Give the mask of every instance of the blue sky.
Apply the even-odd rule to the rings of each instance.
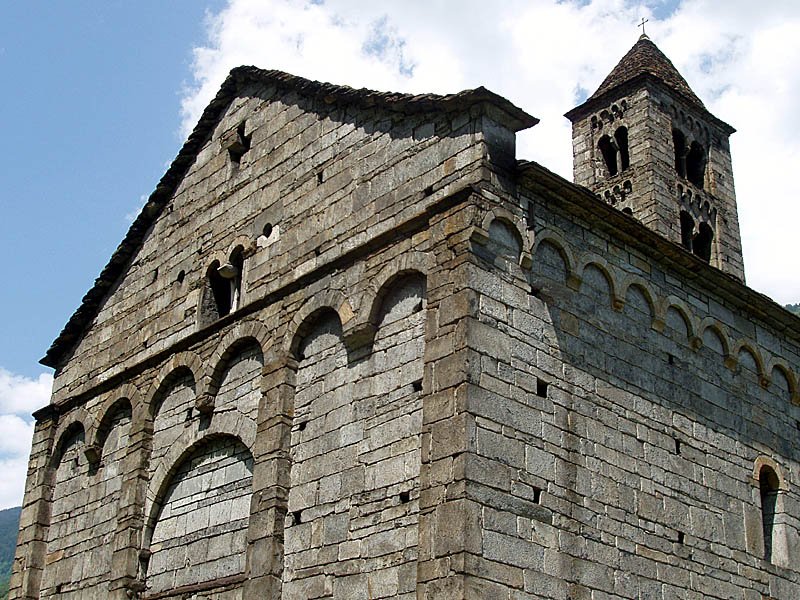
[[[449,93],[483,84],[541,119],[541,123],[518,137],[518,156],[538,161],[565,177],[571,177],[571,137],[564,113],[580,101],[579,93],[591,93],[638,37],[641,17],[648,18],[647,33],[673,61],[711,111],[737,128],[732,144],[748,283],[782,303],[800,301],[794,233],[800,209],[779,174],[794,172],[800,159],[800,113],[795,109],[800,90],[800,3],[790,0],[754,3],[750,0],[726,0],[723,12],[717,0],[506,0],[491,5],[484,0],[277,0],[106,0],[63,2],[4,2],[0,11],[0,76],[5,85],[0,101],[4,139],[0,151],[0,247],[7,270],[0,301],[0,508],[19,503],[32,426],[30,412],[47,402],[51,371],[37,364],[95,279],[228,71],[241,63],[280,69],[314,79],[381,90]]]
[[[5,89],[0,99],[4,138],[0,176],[0,199],[3,217],[0,221],[0,251],[14,270],[0,294],[1,323],[0,366],[20,375],[34,376],[44,369],[37,362],[80,301],[130,225],[124,216],[137,210],[141,196],[148,195],[181,145],[179,123],[181,88],[189,81],[193,47],[204,39],[204,10],[218,8],[221,3],[192,0],[112,2],[6,2],[0,16],[0,73]]]

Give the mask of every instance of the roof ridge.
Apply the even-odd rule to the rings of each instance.
[[[326,103],[343,102],[369,108],[378,107],[410,114],[435,111],[463,111],[483,102],[492,104],[504,114],[509,127],[516,131],[535,125],[539,120],[524,111],[505,98],[481,86],[449,95],[382,92],[311,80],[278,70],[267,70],[252,66],[240,66],[231,70],[214,98],[205,108],[196,126],[163,176],[89,291],[84,296],[81,303],[40,361],[44,365],[58,369],[68,355],[76,347],[86,328],[97,315],[102,304],[141,245],[152,223],[157,219],[191,166],[229,104],[243,86],[250,83],[274,85],[286,90],[294,90],[307,97],[319,98]]]

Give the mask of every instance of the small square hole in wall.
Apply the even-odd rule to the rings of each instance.
[[[422,380],[420,379],[415,381],[412,384],[412,388],[414,392],[421,392],[423,387]]]
[[[683,532],[679,531],[678,533],[677,531],[677,543],[683,545],[685,542],[685,535]]]
[[[674,438],[675,448],[675,453],[677,454],[681,454],[682,449],[682,445],[681,441],[677,438]]]
[[[536,389],[536,395],[545,399],[548,395],[548,391],[549,385],[546,381],[537,378]]]
[[[401,504],[409,503],[410,499],[410,492],[408,491],[404,491],[399,494],[399,499]]]
[[[188,422],[192,420],[193,416],[193,410],[191,407],[187,409],[185,417],[185,421]]]
[[[306,429],[308,421],[302,421],[297,424],[297,431],[303,431]]]
[[[317,184],[321,184],[323,183],[325,178],[324,175],[324,170],[319,170],[316,175],[317,179]]]
[[[540,488],[534,488],[533,491],[533,499],[534,503],[539,504],[541,503],[541,499],[542,491]]]
[[[429,186],[425,188],[424,192],[424,196],[430,196],[432,195],[434,191],[433,186]]]
[[[296,511],[292,512],[293,524],[297,525],[302,523],[302,511],[297,510],[299,511]]]
[[[800,432],[800,420],[795,421],[796,427]]]
[[[675,363],[675,358],[672,354],[668,354],[667,356],[669,365],[674,365]]]

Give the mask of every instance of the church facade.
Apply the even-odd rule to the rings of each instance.
[[[233,70],[96,282],[41,362],[56,369],[52,403],[38,411],[10,595],[11,599],[373,599],[386,598],[548,600],[796,599],[800,597],[800,390],[800,320],[745,285],[729,144],[733,128],[712,115],[654,43],[643,35],[591,97],[567,114],[573,125],[575,184],[515,155],[515,134],[538,120],[483,87],[447,96],[378,93],[314,82],[280,72],[241,67]]]

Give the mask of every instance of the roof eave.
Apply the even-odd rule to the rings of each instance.
[[[591,97],[578,106],[564,114],[573,124],[601,106],[626,93],[633,88],[640,87],[642,83],[653,83],[661,87],[691,106],[728,135],[734,134],[737,130],[727,123],[715,116],[707,109],[680,91],[673,88],[658,77],[650,73],[644,72],[596,96]]]

